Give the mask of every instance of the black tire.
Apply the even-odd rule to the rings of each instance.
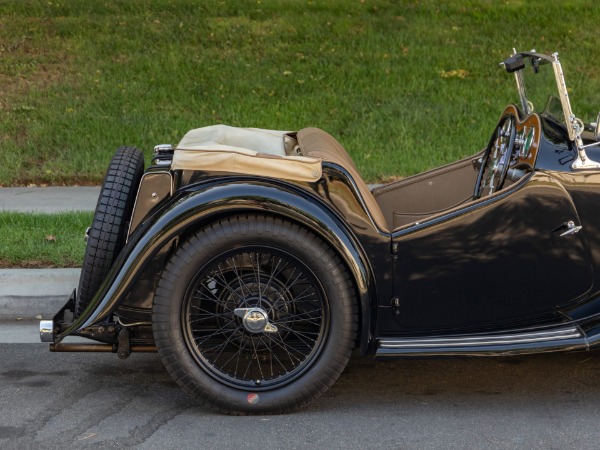
[[[80,316],[96,294],[114,261],[125,244],[129,223],[133,209],[137,192],[144,169],[144,162],[142,152],[132,147],[119,147],[115,153],[111,161],[104,180],[96,207],[92,224],[89,232],[76,299],[75,310],[75,318]]]
[[[228,414],[268,414],[289,412],[299,408],[318,397],[332,385],[346,366],[355,342],[357,326],[357,309],[355,292],[349,274],[340,260],[327,244],[310,232],[295,224],[274,217],[241,215],[222,220],[204,228],[181,244],[165,266],[155,293],[153,309],[153,330],[160,357],[167,370],[183,390],[200,401]],[[248,328],[261,313],[264,327],[258,332]],[[257,311],[257,316],[247,318],[244,311],[251,315]]]

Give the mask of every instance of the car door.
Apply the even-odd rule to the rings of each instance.
[[[396,255],[393,268],[395,297],[393,301],[395,325],[405,331],[435,333],[493,329],[501,327],[523,326],[557,320],[559,309],[581,300],[592,286],[592,270],[585,230],[564,234],[569,220],[580,226],[576,209],[569,195],[558,181],[546,174],[536,173],[526,181],[462,208],[437,216],[394,233],[393,240]]]

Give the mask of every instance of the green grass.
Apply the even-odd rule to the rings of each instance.
[[[599,8],[596,1],[493,0],[346,0],[333,1],[303,0],[117,0],[106,2],[83,0],[0,0],[0,185],[99,183],[115,148],[126,143],[148,150],[157,143],[176,142],[189,129],[217,123],[290,130],[316,125],[336,136],[352,155],[365,179],[370,182],[412,174],[472,154],[486,143],[504,105],[517,100],[513,79],[496,66],[513,48],[560,52],[576,113],[585,120],[593,120],[600,105],[600,73],[597,69]]]
[[[0,268],[13,267],[41,268],[54,267],[80,267],[85,249],[85,243],[83,238],[85,230],[91,223],[93,214],[89,212],[76,212],[56,214],[40,214],[0,212]]]

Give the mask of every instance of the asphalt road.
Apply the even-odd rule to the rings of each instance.
[[[163,368],[156,354],[135,354],[123,361],[111,354],[51,354],[45,344],[23,343],[31,340],[20,338],[22,328],[0,324],[0,343],[0,353],[0,449],[57,448],[245,448],[269,449],[290,448],[461,448],[557,448],[600,448],[600,354],[589,353],[541,355],[498,359],[461,359],[409,360],[384,363],[355,358],[333,388],[308,408],[291,415],[259,417],[230,417],[217,414],[189,399],[175,384]]]

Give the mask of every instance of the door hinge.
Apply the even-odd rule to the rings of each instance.
[[[398,254],[398,243],[392,243],[391,250],[392,255],[394,255],[394,256]]]
[[[395,315],[399,315],[400,313],[400,300],[398,297],[394,297],[391,299],[391,303],[392,309]]]

